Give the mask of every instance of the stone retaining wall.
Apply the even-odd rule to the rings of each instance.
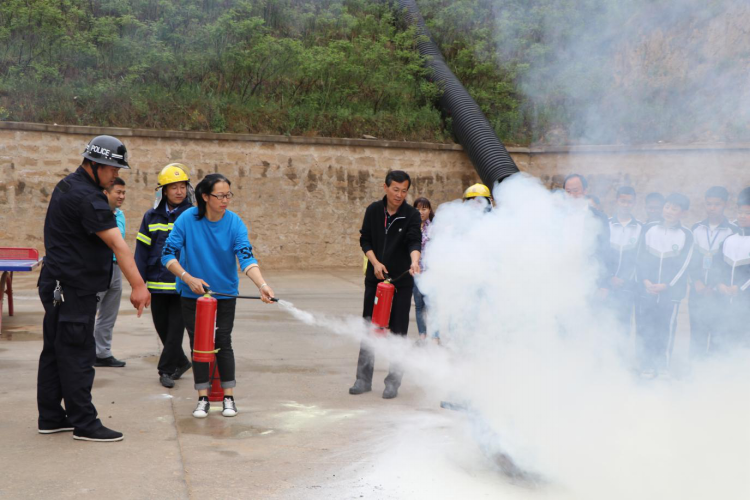
[[[382,196],[382,183],[388,169],[403,169],[410,173],[414,182],[410,197],[425,196],[437,204],[458,198],[464,189],[479,180],[471,164],[460,146],[357,139],[335,139],[61,126],[37,124],[0,122],[0,246],[32,246],[43,250],[43,222],[50,195],[56,183],[80,164],[80,153],[89,138],[103,133],[120,137],[128,147],[133,168],[122,175],[128,186],[124,208],[128,224],[127,241],[133,246],[142,215],[152,205],[157,174],[166,163],[178,161],[189,166],[194,180],[208,173],[220,172],[230,178],[236,196],[231,206],[248,224],[251,240],[263,268],[317,268],[361,265],[358,237],[364,207]],[[591,191],[601,197],[606,209],[613,208],[615,190],[622,184],[631,184],[640,192],[681,190],[695,200],[691,221],[700,217],[700,199],[707,186],[718,183],[728,185],[733,194],[749,183],[750,145],[688,147],[657,145],[647,147],[508,148],[521,170],[539,177],[550,187],[558,187],[565,174],[575,171],[589,176]]]

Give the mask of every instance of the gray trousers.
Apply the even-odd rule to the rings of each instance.
[[[97,358],[107,358],[112,356],[111,349],[113,330],[119,310],[122,292],[122,275],[119,267],[115,262],[109,289],[103,292],[98,293],[99,301],[97,305],[97,314],[94,332]]]

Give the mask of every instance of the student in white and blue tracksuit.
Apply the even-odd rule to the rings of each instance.
[[[651,223],[644,228],[636,264],[636,276],[638,288],[637,309],[637,335],[639,359],[643,377],[650,378],[668,370],[674,342],[679,306],[686,294],[688,270],[693,250],[693,237],[691,231],[681,224],[681,218],[689,208],[689,199],[682,194],[674,193],[668,196],[663,211],[663,221]]]
[[[727,188],[715,186],[706,191],[705,200],[707,218],[695,224],[692,228],[694,239],[694,248],[690,272],[690,290],[688,303],[690,318],[690,356],[693,360],[705,357],[710,351],[711,339],[721,328],[726,316],[726,304],[717,287],[720,281],[721,253],[722,245],[726,238],[737,232],[737,227],[728,221],[724,214],[728,197]]]
[[[635,190],[629,186],[624,186],[618,189],[616,198],[617,208],[616,214],[609,219],[611,258],[613,274],[610,280],[610,291],[608,297],[608,301],[623,328],[623,332],[629,335],[634,308],[636,288],[635,275],[637,254],[642,232],[643,226],[632,214],[632,209],[635,203],[636,197]]]
[[[724,310],[725,316],[715,340],[711,340],[711,350],[718,349],[726,352],[738,347],[750,347],[750,188],[744,188],[738,196],[738,203],[737,232],[725,239],[722,245],[721,258],[719,265],[719,282],[717,289],[724,298],[726,306]]]
[[[231,182],[221,174],[209,174],[196,187],[196,199],[198,206],[187,210],[177,219],[164,247],[162,262],[177,278],[176,285],[181,297],[183,317],[193,349],[196,306],[197,299],[205,293],[204,285],[221,294],[239,295],[238,260],[242,273],[248,276],[258,287],[263,301],[269,304],[274,295],[270,286],[264,281],[250,243],[246,226],[240,217],[227,209],[233,195],[230,190]],[[215,338],[216,360],[224,393],[223,415],[229,417],[238,414],[232,390],[236,386],[235,373],[235,362],[231,336],[234,322],[236,299],[217,296],[218,302]],[[208,394],[210,379],[208,363],[194,362],[193,370],[195,385],[199,398],[198,404],[192,415],[197,418],[206,418],[209,409]]]

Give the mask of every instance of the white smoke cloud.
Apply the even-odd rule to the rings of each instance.
[[[590,213],[577,201],[546,190],[537,179],[519,174],[503,182],[493,194],[502,203],[489,214],[470,204],[452,203],[439,207],[425,256],[426,272],[419,279],[419,287],[428,296],[430,328],[438,328],[449,348],[416,349],[403,339],[375,339],[372,344],[378,359],[402,362],[406,367],[405,384],[419,384],[433,401],[447,400],[469,407],[467,413],[445,411],[443,417],[425,416],[395,426],[392,440],[381,443],[372,473],[363,480],[380,486],[383,498],[444,498],[459,490],[465,499],[495,493],[501,498],[628,499],[738,499],[750,497],[750,367],[747,350],[695,366],[689,379],[642,381],[633,373],[627,329],[615,322],[596,297],[598,267],[591,257],[595,242],[588,228]],[[362,320],[296,315],[300,319],[362,340],[369,328]],[[505,456],[524,474],[512,480],[501,475]],[[460,426],[468,425],[472,431],[463,434]],[[415,431],[416,422],[422,422],[421,431]]]
[[[521,174],[503,182],[493,194],[502,204],[488,215],[460,203],[440,207],[433,226],[433,237],[425,253],[426,272],[418,284],[432,304],[431,320],[452,343],[464,361],[452,378],[452,390],[475,410],[485,432],[479,439],[482,445],[508,454],[520,468],[539,475],[545,483],[560,488],[572,498],[745,498],[750,492],[747,470],[750,465],[750,409],[747,352],[695,368],[693,380],[642,382],[633,374],[628,354],[627,329],[617,324],[595,295],[598,268],[591,258],[595,244],[592,233],[580,231],[590,214],[575,201],[559,193],[549,193],[538,180]]]
[[[500,498],[627,499],[750,499],[750,366],[747,349],[693,366],[689,378],[641,381],[633,370],[632,345],[627,326],[617,324],[596,296],[597,268],[588,212],[577,202],[547,191],[536,178],[521,175],[505,180],[494,193],[501,206],[491,213],[458,201],[440,206],[425,257],[426,271],[417,283],[428,298],[430,328],[438,329],[452,354],[436,349],[417,351],[402,343],[382,342],[378,358],[396,356],[408,363],[405,384],[420,384],[435,401],[446,399],[469,407],[463,418],[447,417],[455,433],[453,441],[428,428],[413,432],[414,422],[403,423],[381,450],[382,456],[369,479],[381,485],[386,498],[423,498],[478,497],[493,494]],[[745,27],[750,20],[750,4],[738,0],[663,2],[572,2],[567,13],[543,7],[553,2],[532,2],[538,9],[510,0],[497,0],[499,58],[519,60],[538,49],[513,43],[530,38],[512,29],[539,30],[539,40],[552,50],[532,62],[521,78],[522,91],[537,105],[570,105],[557,117],[567,133],[561,141],[635,143],[743,140],[750,132],[750,78]],[[526,474],[528,488],[509,489],[486,479],[487,465],[500,463],[504,455]],[[665,192],[694,181],[664,172]],[[724,182],[717,170],[702,164],[706,185]],[[564,16],[585,20],[584,29],[570,33]],[[484,455],[464,453],[471,440]],[[456,430],[461,420],[472,429],[465,435]],[[459,439],[462,460],[454,459]]]
[[[495,36],[499,64],[517,61],[521,64],[519,82],[522,93],[528,97],[536,115],[537,125],[552,128],[543,141],[569,143],[596,143],[717,142],[746,141],[750,136],[750,81],[748,43],[746,27],[750,19],[750,4],[744,0],[654,2],[650,0],[579,0],[574,2],[494,0]]]

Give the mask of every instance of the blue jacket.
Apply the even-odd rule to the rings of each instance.
[[[210,221],[205,217],[197,219],[198,209],[194,207],[189,209],[177,220],[166,242],[162,255],[162,264],[167,265],[172,259],[178,259],[181,266],[192,276],[203,280],[216,292],[234,295],[238,294],[239,279],[237,269],[237,261],[243,273],[252,266],[258,265],[248,238],[248,231],[242,219],[232,211],[227,210],[219,221]],[[182,297],[199,298],[182,280],[177,279],[177,291]]]
[[[138,269],[150,292],[155,293],[176,293],[176,277],[161,264],[161,259],[163,248],[177,218],[193,205],[186,200],[171,213],[167,212],[166,197],[156,208],[148,210],[144,216],[137,236],[135,260]]]

